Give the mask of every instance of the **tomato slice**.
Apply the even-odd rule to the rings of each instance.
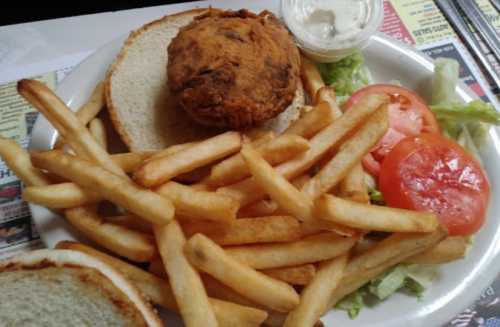
[[[376,177],[380,170],[380,166],[385,157],[394,146],[407,136],[415,136],[424,133],[440,133],[439,127],[433,114],[427,106],[424,100],[415,93],[405,88],[394,85],[376,84],[364,88],[354,93],[346,103],[344,108],[349,109],[365,95],[373,93],[384,93],[390,95],[390,102],[388,110],[389,116],[389,130],[369,154],[363,160],[363,164],[366,170]]]
[[[448,228],[450,235],[469,235],[475,233],[483,225],[490,194],[490,187],[486,176],[478,162],[456,143],[437,134],[420,134],[422,135],[408,137],[398,143],[388,154],[382,164],[379,177],[379,187],[388,206],[423,211],[430,211],[437,214],[442,224]]]

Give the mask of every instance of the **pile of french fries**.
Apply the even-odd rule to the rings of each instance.
[[[23,193],[25,200],[56,210],[99,250],[87,245],[63,241],[56,247],[81,251],[98,257],[126,275],[152,302],[179,313],[186,326],[319,326],[321,316],[345,296],[398,263],[440,263],[463,257],[466,242],[459,238],[449,238],[434,214],[370,205],[361,161],[388,129],[387,96],[380,94],[366,96],[350,110],[343,112],[336,103],[334,90],[324,84],[314,65],[304,59],[302,73],[313,107],[279,136],[267,131],[227,132],[202,141],[176,145],[160,151],[108,154],[105,128],[97,115],[104,105],[102,84],[98,85],[88,104],[75,114],[42,83],[32,80],[21,80],[18,85],[18,92],[50,121],[60,134],[55,150],[28,153],[11,140],[0,139],[0,155],[26,186]],[[387,237],[360,250],[358,243],[372,231],[387,233]],[[105,214],[102,207],[111,203],[116,214]],[[148,272],[128,262],[149,263]]]

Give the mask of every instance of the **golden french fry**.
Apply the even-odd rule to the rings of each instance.
[[[127,178],[129,178],[118,165],[111,160],[109,154],[96,141],[85,126],[67,106],[45,85],[39,81],[23,79],[19,81],[17,86],[18,92],[36,108],[39,112],[43,114],[58,131],[68,145],[74,150],[76,154],[92,162],[117,175]]]
[[[78,109],[76,113],[77,118],[81,121],[83,125],[87,125],[93,118],[95,118],[104,107],[105,105],[104,88],[104,84],[101,80],[96,86],[93,91],[87,102]],[[60,149],[64,146],[64,142],[62,138],[58,138],[54,146],[54,149]]]
[[[245,207],[240,209],[237,214],[238,219],[239,218],[252,217],[256,217],[269,216],[274,214],[278,208],[278,206],[276,202],[272,200],[262,200],[257,202],[256,202]]]
[[[180,216],[196,219],[204,219],[227,223],[233,221],[239,208],[239,203],[231,197],[218,194],[213,192],[194,190],[188,186],[173,182],[169,182],[156,189],[157,193],[169,199],[174,205],[176,209],[176,213]]]
[[[24,184],[35,186],[42,186],[50,184],[50,180],[45,176],[43,172],[32,166],[30,154],[14,141],[0,136],[0,157]]]
[[[149,160],[153,160],[159,158],[171,155],[180,151],[183,151],[199,143],[199,142],[195,141],[193,142],[189,142],[170,146],[162,150],[158,151],[153,155],[149,158]]]
[[[323,233],[305,238],[301,240],[287,243],[237,246],[226,248],[225,251],[228,255],[245,264],[256,269],[267,269],[301,265],[331,259],[349,251],[352,246],[356,243],[357,238],[351,238],[341,237],[333,233]]]
[[[467,241],[465,237],[461,236],[451,236],[446,238],[442,241],[433,247],[421,253],[407,259],[403,262],[410,264],[438,264],[445,263],[460,259],[464,257],[467,249]]]
[[[98,203],[103,199],[100,194],[94,191],[86,190],[73,183],[61,183],[59,184],[55,184],[40,186],[29,186],[24,189],[22,195],[24,200],[30,202],[50,208],[58,209],[63,208],[71,208],[87,204]]]
[[[102,120],[98,118],[95,118],[90,121],[89,126],[89,130],[91,134],[98,143],[105,149],[107,149],[107,139],[106,130],[104,124]]]
[[[312,264],[307,264],[303,265],[297,266],[270,269],[260,271],[271,277],[288,283],[294,285],[306,285],[310,283],[313,279],[316,273],[316,267]]]
[[[299,222],[293,217],[287,216],[267,216],[269,217],[247,218],[242,218],[234,220],[230,225],[226,227],[207,222],[192,222],[182,226],[188,238],[197,233],[201,233],[213,240],[216,243],[220,245],[237,245],[258,243],[285,242],[294,241],[300,239],[301,235],[301,230]]]
[[[317,103],[317,99],[316,97],[318,90],[325,86],[324,82],[317,67],[316,67],[315,63],[310,60],[304,56],[301,56],[301,72],[302,80],[304,84],[304,87],[313,103]]]
[[[178,151],[173,154],[153,159],[148,161],[135,172],[134,177],[140,184],[148,187],[160,185],[179,175],[193,170],[211,163],[217,160],[225,157],[239,150],[241,146],[241,135],[236,132],[227,132],[200,142],[186,149]]]
[[[211,275],[220,281],[246,297],[252,301],[259,303],[274,310],[286,312],[294,308],[298,303],[299,297],[295,290],[289,285],[285,283],[271,278],[235,260],[225,253],[225,251],[212,241],[201,234],[197,234],[188,241],[185,250],[186,255],[191,263],[199,269]]]
[[[330,125],[322,130],[309,140],[310,149],[293,159],[279,165],[275,169],[287,179],[292,179],[304,173],[322,158],[329,151],[334,147],[351,131],[382,106],[388,102],[388,96],[381,94],[373,94],[361,98],[359,102]],[[242,207],[265,198],[265,193],[251,177],[235,184],[219,188],[218,193],[230,195],[239,201]]]
[[[143,152],[133,152],[114,154],[110,155],[111,159],[120,167],[121,167],[124,172],[129,173],[134,171],[143,164],[143,162],[152,156],[157,152],[155,151],[145,151]]]
[[[196,183],[189,186],[194,190],[199,191],[204,191],[208,192],[210,191],[214,191],[209,185],[201,183]]]
[[[275,133],[274,132],[264,128],[257,127],[249,129],[243,132],[243,136],[249,139],[253,142],[261,142],[258,140],[263,139],[261,140],[267,139],[271,139],[275,137]],[[256,144],[254,143],[254,145],[258,145]]]
[[[319,102],[313,109],[305,113],[297,120],[291,123],[289,127],[283,132],[285,135],[289,134],[294,135],[298,135],[306,138],[310,138],[329,125],[333,122],[336,117],[330,107],[328,103],[324,102]]]
[[[100,111],[104,108],[105,104],[104,88],[104,84],[101,80],[96,86],[93,91],[87,102],[83,105],[77,110],[76,115],[81,122],[86,125],[94,118],[98,115]]]
[[[291,182],[297,189],[301,189],[305,183],[306,184],[309,181],[311,177],[307,174],[303,174],[293,179]]]
[[[187,327],[206,326],[217,326],[217,322],[212,308],[209,304],[208,297],[198,273],[190,264],[184,254],[184,248],[186,240],[180,227],[176,220],[174,220],[167,225],[161,226],[154,226],[154,232],[158,247],[160,253],[172,287],[173,292],[183,320]]]
[[[395,233],[375,245],[366,251],[350,260],[344,271],[344,275],[339,285],[334,291],[331,296],[328,308],[332,307],[345,296],[356,290],[383,272],[397,264],[430,248],[437,244],[447,236],[447,231],[440,227],[439,229],[432,233]]]
[[[302,191],[314,199],[325,193],[337,185],[349,172],[355,164],[359,163],[363,156],[366,155],[386,132],[389,126],[386,106],[382,106],[379,110],[372,115],[368,120],[353,136],[343,143],[339,150],[331,160],[312,178],[303,186]]]
[[[95,164],[70,155],[65,154],[59,150],[55,150],[42,153],[32,153],[32,162],[38,167],[57,174],[74,182],[92,191],[99,192],[104,198],[153,223],[162,224],[166,224],[172,220],[174,213],[174,208],[169,200],[151,191],[141,188],[128,179],[110,172]]]
[[[85,207],[79,207],[65,210],[65,217],[74,227],[86,237],[101,246],[119,255],[127,258],[133,261],[144,262],[151,260],[156,255],[156,247],[151,235],[146,234],[111,223],[104,222],[102,218],[95,211]]]
[[[318,103],[325,102],[330,106],[330,110],[332,111],[333,117],[335,119],[339,118],[342,114],[342,112],[338,105],[336,97],[335,88],[331,86],[323,86],[317,91],[316,98],[318,102]]]
[[[354,228],[367,230],[389,232],[433,232],[439,225],[439,221],[435,214],[428,212],[420,212],[402,209],[360,203],[343,199],[325,194],[316,201],[316,214],[323,219],[344,225]]]
[[[305,151],[309,148],[309,143],[302,137],[295,135],[283,135],[257,147],[257,150],[270,165],[275,165],[283,162]],[[213,166],[209,177],[203,182],[213,186],[219,186],[231,184],[250,176],[250,173],[241,154],[237,154]]]
[[[153,235],[152,225],[150,222],[143,219],[137,216],[133,215],[120,215],[122,216],[117,216],[105,217],[105,221],[134,230],[138,231],[143,233]]]
[[[303,221],[311,221],[313,218],[313,205],[311,200],[305,195],[298,190],[280,174],[269,165],[255,149],[250,145],[244,145],[241,153],[247,164],[249,169],[252,174],[255,181],[280,207],[290,214]]]
[[[361,163],[357,163],[348,173],[345,178],[340,181],[339,188],[339,195],[343,198],[349,199],[357,202],[364,203],[370,203],[370,198],[368,192],[367,186],[365,182],[365,174]]]
[[[315,323],[328,308],[330,298],[332,293],[340,283],[347,261],[349,255],[343,255],[337,258],[320,263],[317,273],[313,280],[302,290],[301,295],[300,304],[294,310],[290,312],[283,326],[284,327],[299,327],[314,326]]]
[[[171,287],[167,281],[159,278],[139,268],[119,259],[113,257],[82,244],[69,241],[62,241],[57,244],[55,248],[62,249],[69,249],[83,252],[98,258],[118,270],[123,274],[148,298],[153,302],[164,307],[176,312],[179,312]],[[209,298],[209,301],[215,314],[220,327],[232,327],[236,326],[249,327],[255,327],[260,326],[267,316],[266,312],[261,310],[246,306],[239,305],[215,299]],[[156,261],[163,264],[160,260]]]

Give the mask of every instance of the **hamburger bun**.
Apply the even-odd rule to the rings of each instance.
[[[0,262],[0,321],[2,326],[139,326],[148,326],[153,327],[162,326],[162,322],[152,307],[126,278],[113,268],[99,260],[86,254],[70,250],[38,250]]]
[[[192,120],[185,111],[177,107],[176,102],[170,94],[167,77],[167,69],[168,59],[167,48],[173,38],[177,35],[180,28],[187,25],[197,16],[205,13],[208,9],[195,9],[167,16],[147,24],[132,32],[124,44],[118,56],[108,71],[105,83],[105,89],[106,101],[111,120],[120,137],[131,151],[156,150],[175,144],[198,140],[218,134],[221,130],[202,126]],[[276,117],[262,124],[263,128],[281,132],[294,120],[299,116],[299,109],[304,103],[304,93],[300,80],[292,103],[286,110]]]

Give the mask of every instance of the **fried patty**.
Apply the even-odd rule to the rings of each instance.
[[[244,128],[258,124],[276,116],[287,108],[292,102],[299,82],[300,62],[300,55],[288,31],[273,14],[266,11],[256,15],[246,10],[234,11],[219,11],[211,10],[180,30],[168,47],[168,78],[170,91],[176,98],[182,108],[187,111],[194,120],[205,125],[227,128]]]

